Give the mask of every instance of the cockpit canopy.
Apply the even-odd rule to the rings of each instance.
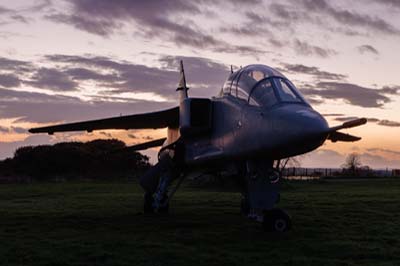
[[[280,102],[291,103],[303,103],[307,104],[306,102],[293,84],[282,74],[278,71],[265,65],[249,65],[231,74],[225,83],[222,90],[222,95],[231,95],[245,101],[251,105],[270,107]]]

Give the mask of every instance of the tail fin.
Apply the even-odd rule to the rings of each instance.
[[[184,69],[183,65],[183,61],[181,59],[180,64],[180,79],[179,84],[177,90],[178,91],[179,91],[180,98],[180,102],[181,102],[185,99],[189,97],[188,96],[187,92],[189,88],[186,85],[186,81]]]

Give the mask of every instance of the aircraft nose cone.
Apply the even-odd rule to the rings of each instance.
[[[293,156],[311,151],[317,148],[323,144],[327,137],[329,128],[327,123],[325,119],[317,112],[310,108],[299,108],[293,111],[293,109],[286,113],[286,124],[290,131],[285,134],[282,131],[282,136],[286,135],[286,148],[289,152],[287,157]]]
[[[328,131],[329,127],[327,121],[317,112],[311,109],[304,109],[296,111],[296,123],[300,132],[299,133],[305,137],[309,136],[310,137],[325,137]]]
[[[328,124],[325,119],[320,114],[313,110],[300,110],[296,112],[296,113],[301,126],[303,127],[305,133],[314,134],[325,134],[327,133],[329,128]]]

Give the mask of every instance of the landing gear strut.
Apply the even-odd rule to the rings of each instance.
[[[174,161],[167,150],[160,155],[158,163],[149,170],[145,175],[141,177],[140,182],[145,191],[144,198],[144,205],[143,207],[144,213],[168,213],[169,209],[169,201],[174,191],[169,195],[168,192],[169,187],[171,184],[180,174]]]
[[[162,202],[156,203],[156,202],[152,194],[147,192],[144,195],[144,205],[143,209],[145,214],[149,214],[157,212],[158,213],[168,213],[169,211],[169,202],[167,194],[166,196],[165,194],[161,201]],[[159,207],[157,208],[156,209],[156,204]]]
[[[288,231],[291,227],[291,220],[289,215],[284,211],[274,207],[280,201],[280,172],[273,168],[273,163],[269,162],[252,160],[246,162],[246,189],[243,195],[241,205],[241,212],[249,218],[261,222],[264,229],[270,232],[283,232]]]

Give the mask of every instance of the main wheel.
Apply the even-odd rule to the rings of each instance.
[[[153,203],[154,201],[153,195],[150,193],[146,192],[144,195],[144,207],[143,209],[145,214],[154,213]]]
[[[285,232],[291,229],[291,219],[289,215],[284,211],[281,209],[273,209],[264,212],[263,226],[264,230],[268,231],[269,232]]]

